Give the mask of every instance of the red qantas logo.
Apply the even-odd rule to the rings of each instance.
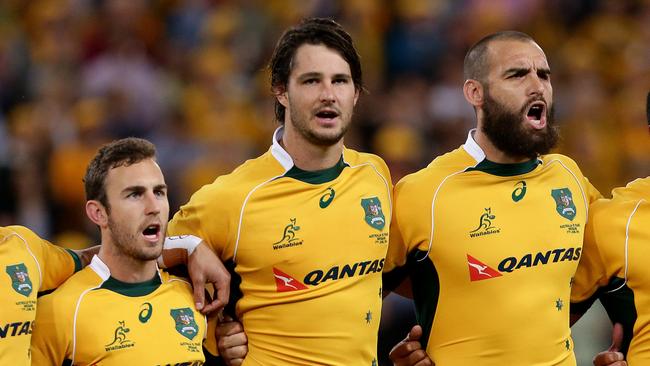
[[[297,280],[291,276],[281,271],[274,267],[273,272],[275,279],[276,284],[277,292],[285,292],[301,290],[308,289],[305,285]]]
[[[479,281],[502,276],[502,274],[485,264],[471,256],[467,253],[467,258],[470,277],[470,281]]]

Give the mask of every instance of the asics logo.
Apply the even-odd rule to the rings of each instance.
[[[325,194],[320,198],[319,203],[320,208],[324,209],[324,208],[328,207],[333,200],[335,196],[335,192],[333,188],[332,187],[328,187]]]

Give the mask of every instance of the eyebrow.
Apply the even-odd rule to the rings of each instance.
[[[124,194],[135,193],[133,192],[141,193],[146,191],[146,187],[138,185],[133,185],[135,186],[129,186],[122,190],[122,193]],[[162,190],[166,190],[168,185],[164,184],[158,184],[160,185],[156,185],[153,189],[155,191]]]
[[[509,75],[521,73],[529,73],[531,70],[531,68],[523,67],[513,67],[504,71],[503,75]],[[550,75],[552,71],[548,68],[538,68],[537,70],[537,74]]]
[[[298,79],[301,81],[313,78],[321,78],[323,77],[323,73],[317,72],[308,72],[298,76]],[[351,79],[351,75],[344,73],[337,73],[332,76],[333,79]]]

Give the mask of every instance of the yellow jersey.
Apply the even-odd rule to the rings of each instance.
[[[29,349],[33,325],[36,314],[38,292],[50,290],[57,287],[77,270],[81,269],[81,263],[75,253],[56,246],[39,237],[29,229],[19,226],[0,227],[0,269],[4,272],[0,276],[0,287],[3,298],[0,313],[0,364],[7,365],[31,365]]]
[[[237,317],[242,321],[247,334],[249,351],[243,365],[375,365],[379,319],[381,311],[381,275],[388,243],[392,187],[387,165],[377,156],[345,149],[337,166],[317,172],[303,171],[295,167],[290,156],[278,143],[279,129],[268,152],[257,158],[246,162],[229,175],[223,176],[196,192],[172,219],[168,228],[168,235],[193,235],[204,239],[234,271],[233,283]]]
[[[96,255],[88,267],[77,273],[51,294],[39,298],[37,315],[32,336],[32,358],[34,365],[61,365],[64,361],[71,365],[130,365],[134,364],[151,365],[201,365],[204,361],[202,342],[205,337],[206,320],[194,307],[193,295],[190,283],[159,270],[152,280],[141,283],[125,283],[111,277],[109,269]]]
[[[548,155],[519,164],[498,164],[489,161],[470,133],[466,143],[459,148],[435,159],[427,168],[403,178],[395,187],[395,212],[386,267],[386,287],[393,286],[392,274],[410,273],[417,318],[424,330],[423,345],[436,365],[575,365],[569,326],[569,309],[570,284],[580,257],[589,203],[599,195],[571,159],[561,155]]]
[[[643,365],[650,364],[650,300],[650,289],[647,279],[650,274],[646,260],[650,257],[650,230],[648,226],[650,222],[650,176],[630,182],[626,187],[614,189],[612,199],[600,199],[591,206],[590,220],[585,237],[584,253],[576,273],[572,293],[572,309],[579,313],[586,311],[596,298],[600,299],[613,322],[623,323],[625,336],[622,350],[629,365]]]

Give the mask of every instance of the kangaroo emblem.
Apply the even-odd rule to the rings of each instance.
[[[483,266],[470,262],[468,262],[468,265],[476,269],[478,273],[478,274],[490,277],[492,277],[493,276],[488,273],[484,272],[488,267],[487,265]]]
[[[470,232],[476,232],[480,230],[487,230],[491,228],[492,226],[492,222],[491,220],[495,219],[495,215],[491,214],[491,208],[485,208],[485,213],[482,214],[480,218],[480,222],[478,227],[474,230]]]
[[[291,243],[295,240],[299,240],[300,239],[295,239],[296,234],[295,232],[300,230],[300,226],[296,226],[296,218],[291,218],[289,223],[284,229],[283,236],[281,240],[273,244],[279,244],[284,242],[288,242]]]
[[[107,345],[106,347],[109,347],[115,344],[120,344],[124,343],[127,339],[126,334],[131,330],[125,326],[125,321],[119,321],[119,326],[115,329],[113,342]]]

